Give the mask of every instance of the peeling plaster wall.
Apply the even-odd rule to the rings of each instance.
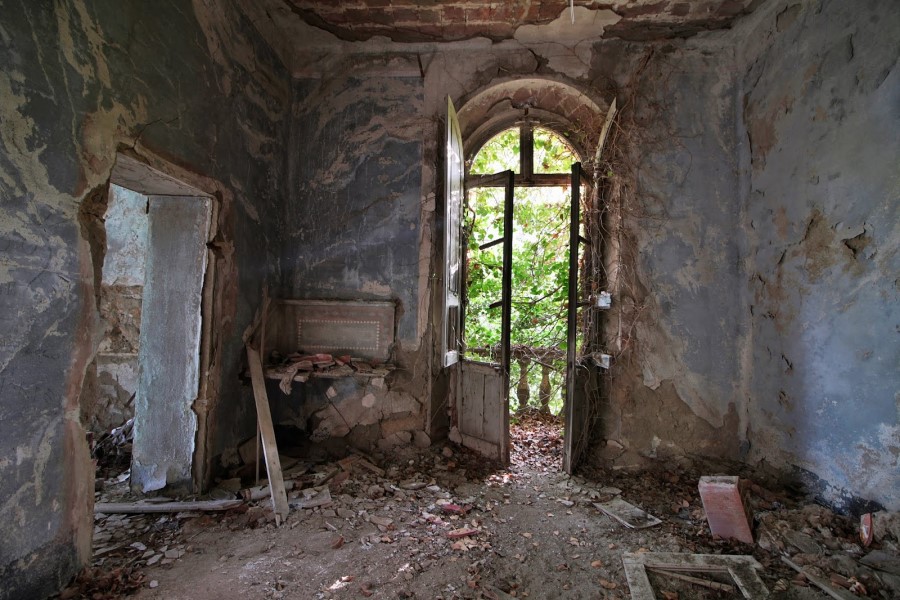
[[[423,257],[422,238],[423,139],[431,123],[422,117],[423,79],[415,57],[388,54],[344,57],[318,77],[295,79],[291,156],[291,198],[282,211],[286,232],[280,261],[284,268],[282,296],[292,298],[393,301],[397,304],[393,361],[405,368],[382,389],[373,390],[365,378],[351,378],[334,384],[341,397],[323,395],[313,382],[304,386],[300,408],[275,394],[276,402],[304,414],[301,420],[296,414],[287,422],[309,431],[315,441],[337,438],[357,447],[372,446],[382,440],[412,442],[411,430],[424,430],[424,413],[418,404],[427,393],[427,353],[421,352],[423,331],[419,312],[428,306],[422,300]],[[383,397],[404,393],[407,387],[416,395],[414,424],[406,411],[382,410]],[[334,411],[333,406],[353,407],[349,421]],[[361,407],[361,398],[372,399],[373,406]]]
[[[617,253],[609,267],[606,284],[613,295],[613,309],[601,315],[605,322],[605,349],[615,357],[610,377],[603,379],[607,397],[600,420],[600,437],[615,442],[600,453],[622,465],[639,465],[645,456],[664,456],[689,452],[739,459],[745,446],[741,351],[746,322],[737,295],[742,283],[736,128],[736,89],[732,46],[723,35],[708,35],[685,41],[651,44],[603,42],[594,47],[594,73],[615,83],[622,112],[606,153],[613,165],[607,185],[634,188],[613,209],[618,221],[608,223],[607,252],[615,245]]]
[[[567,82],[600,103],[616,95],[621,116],[611,149],[615,170],[607,183],[627,188],[615,230],[616,264],[608,275],[614,301],[605,330],[605,346],[616,355],[597,434],[617,443],[600,452],[622,464],[640,463],[642,456],[693,452],[799,468],[827,481],[833,503],[843,491],[895,505],[897,496],[897,343],[884,337],[896,325],[897,155],[896,8],[889,2],[863,2],[858,10],[845,1],[791,3],[772,0],[729,30],[646,42],[599,38],[618,27],[613,14],[578,12],[593,28],[564,28],[561,22],[523,28],[515,38],[496,43],[483,39],[441,44],[396,44],[380,39],[351,43],[301,24],[292,62],[295,77],[291,203],[285,219],[293,232],[283,250],[284,293],[304,297],[399,297],[406,312],[412,278],[387,279],[383,266],[367,264],[361,248],[374,252],[391,242],[381,229],[359,229],[386,218],[370,197],[402,197],[414,187],[394,174],[395,160],[421,160],[421,191],[416,208],[412,193],[390,210],[400,220],[419,215],[418,311],[439,315],[441,126],[447,94],[460,106],[492,86],[522,78]],[[400,338],[427,336],[441,323],[403,313]],[[447,408],[443,391],[425,404],[431,420]],[[428,363],[433,391],[445,389],[433,359]],[[363,189],[372,172],[390,188]]]
[[[410,298],[419,268],[410,267],[405,276],[391,278],[362,251],[393,256],[395,230],[370,227],[388,217],[398,222],[424,215],[417,227],[440,233],[441,141],[448,94],[459,108],[494,85],[528,79],[529,88],[512,88],[509,110],[518,111],[525,105],[570,116],[582,105],[603,105],[618,92],[621,102],[635,96],[627,109],[635,114],[636,140],[629,152],[639,174],[640,207],[627,222],[630,251],[627,268],[640,273],[640,301],[647,306],[638,321],[639,354],[619,371],[602,434],[623,441],[636,453],[652,454],[661,446],[678,452],[695,451],[738,457],[744,436],[740,345],[745,326],[736,293],[741,283],[739,241],[740,212],[735,125],[736,90],[733,47],[724,35],[667,43],[644,43],[595,39],[614,18],[578,12],[584,23],[592,16],[593,29],[564,30],[562,22],[525,29],[517,39],[495,44],[482,40],[417,47],[371,42],[354,44],[332,41],[294,65],[302,77],[295,86],[294,124],[296,193],[285,219],[296,234],[289,238],[281,263],[287,266],[285,292],[303,297],[400,297],[404,312],[399,330],[401,339],[429,332],[406,313],[408,305],[440,313],[430,293]],[[425,236],[400,237],[406,264],[431,265],[427,283],[439,292],[440,239],[418,249],[411,242]],[[591,151],[602,124],[578,119],[578,143]],[[445,397],[422,397],[422,390],[414,390],[434,425],[446,410]],[[563,84],[582,90],[586,100],[558,98],[548,91]],[[384,295],[367,295],[372,280],[383,286]],[[573,37],[563,43],[549,43],[565,30]],[[521,98],[531,87],[539,89],[541,80],[547,83],[542,92]],[[422,179],[407,177],[402,165],[411,166]],[[441,390],[440,373],[432,373],[435,390]],[[463,122],[464,131],[473,131],[480,123]],[[392,142],[408,140],[408,151]]]
[[[397,58],[377,56],[355,60],[318,79],[298,79],[295,84],[294,132],[296,169],[293,197],[283,211],[288,235],[282,258],[286,276],[286,294],[299,298],[392,300],[398,301],[397,338],[407,349],[418,346],[419,209],[421,186],[422,143],[425,122],[421,119],[422,79],[408,57]]]
[[[750,252],[747,261],[748,310],[751,315],[750,378],[751,459],[800,470],[828,503],[853,511],[855,498],[876,501],[893,510],[900,509],[900,294],[897,277],[900,272],[900,70],[897,65],[900,50],[900,10],[895,2],[826,0],[810,2],[773,2],[734,33],[749,44],[742,46],[743,124],[746,128],[747,148],[744,154],[746,223]]]
[[[213,409],[210,453],[252,433],[252,417],[235,386],[240,356],[240,333],[250,319],[270,270],[277,271],[277,253],[266,250],[279,222],[274,207],[280,198],[286,127],[282,126],[290,98],[289,77],[274,55],[231,4],[220,2],[128,2],[65,0],[55,3],[3,0],[0,28],[0,256],[0,532],[0,598],[42,597],[58,589],[89,558],[94,480],[77,403],[85,372],[101,339],[94,286],[100,282],[97,258],[91,256],[95,203],[83,199],[103,195],[118,150],[126,149],[216,198],[218,220],[213,248],[216,271],[213,336],[207,398],[200,400]],[[233,429],[215,428],[215,421],[226,417],[234,423]]]

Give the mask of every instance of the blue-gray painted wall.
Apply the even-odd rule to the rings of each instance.
[[[745,186],[746,281],[751,324],[748,407],[751,427],[751,459],[799,468],[827,502],[851,510],[856,499],[874,500],[895,511],[900,507],[900,249],[900,6],[896,2],[823,0],[811,2],[774,2],[734,33],[750,42],[741,48],[739,71],[747,143],[744,154]]]
[[[291,194],[283,209],[285,233],[280,262],[283,269],[283,290],[285,297],[348,300],[390,300],[398,303],[396,339],[407,347],[418,347],[420,333],[417,326],[419,302],[420,218],[423,152],[423,137],[428,130],[421,117],[424,81],[419,77],[367,74],[364,64],[347,65],[318,79],[297,79],[294,85],[293,134]]]
[[[286,129],[280,125],[288,110],[290,91],[288,72],[235,7],[228,2],[67,0],[53,2],[3,1],[0,23],[0,259],[0,534],[0,598],[39,598],[57,590],[89,556],[92,526],[93,476],[77,406],[81,382],[96,343],[97,319],[93,287],[95,276],[86,231],[79,223],[79,207],[89,193],[106,185],[117,150],[144,150],[197,178],[187,182],[219,197],[218,276],[212,389],[218,401],[210,421],[227,418],[233,429],[211,434],[212,452],[253,431],[236,382],[241,346],[240,336],[260,299],[263,283],[278,266],[266,252],[280,202]]]

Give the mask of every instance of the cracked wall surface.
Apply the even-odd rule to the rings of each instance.
[[[374,57],[368,62],[362,58],[345,64],[319,79],[300,79],[295,82],[294,127],[294,181],[291,200],[282,209],[287,234],[282,255],[286,296],[300,298],[390,300],[398,302],[396,339],[408,349],[418,346],[419,209],[421,184],[422,140],[426,122],[421,118],[422,82],[416,66],[406,57]],[[415,70],[414,74],[397,76],[389,72],[398,67]]]
[[[894,510],[900,509],[900,279],[900,181],[897,168],[900,155],[900,40],[900,10],[891,2],[832,2],[773,2],[734,33],[751,42],[741,49],[742,119],[746,129],[745,224],[749,252],[746,263],[747,309],[750,315],[749,400],[751,459],[796,468],[828,503],[853,512],[859,499],[872,500]]]
[[[604,347],[613,357],[613,365],[604,381],[607,399],[602,408],[598,436],[610,443],[597,449],[600,455],[627,466],[641,465],[646,457],[695,453],[739,459],[746,442],[740,356],[745,324],[736,292],[741,284],[739,231],[740,215],[735,126],[736,89],[732,46],[726,37],[717,35],[652,45],[603,41],[595,47],[594,73],[614,80],[622,112],[608,146],[603,186],[610,205],[607,221],[607,271],[604,284],[613,295],[613,309],[604,313]]]
[[[304,387],[299,405],[296,394],[291,402],[275,393],[276,400],[290,414],[281,422],[304,430],[319,442],[330,440],[372,450],[376,444],[411,443],[413,430],[425,431],[422,405],[429,389],[427,376],[428,352],[423,352],[423,316],[429,308],[422,295],[428,284],[427,253],[422,250],[427,228],[422,226],[423,142],[431,122],[422,115],[423,83],[416,57],[395,53],[336,57],[334,65],[317,76],[296,78],[292,119],[291,194],[282,211],[286,231],[280,261],[283,269],[282,296],[289,298],[390,301],[396,304],[391,361],[402,369],[374,392],[365,378],[348,378],[331,389],[340,391],[340,399],[325,395],[313,382]],[[383,400],[406,389],[417,398],[413,412],[382,409]],[[363,397],[370,405],[359,411]]]
[[[290,41],[274,40],[288,70],[251,27],[272,29],[258,10],[209,1],[117,4],[66,0],[51,5],[5,0],[0,28],[0,196],[0,529],[8,542],[0,547],[0,598],[42,595],[57,589],[90,553],[92,479],[79,413],[84,374],[100,343],[97,305],[99,208],[117,151],[128,152],[214,198],[210,319],[209,372],[201,375],[197,445],[204,464],[253,434],[252,402],[234,381],[242,367],[240,336],[267,283],[283,297],[388,300],[398,302],[396,372],[380,387],[369,381],[311,384],[302,414],[293,403],[274,407],[279,421],[300,421],[323,441],[409,443],[418,428],[439,433],[446,425],[446,373],[440,370],[433,332],[439,330],[441,260],[441,147],[447,95],[460,107],[495,86],[519,79],[554,82],[580,89],[596,107],[619,100],[621,124],[610,140],[614,161],[606,183],[627,190],[615,232],[616,267],[605,274],[614,292],[605,341],[616,356],[598,431],[621,465],[649,456],[693,452],[769,463],[808,474],[829,502],[847,507],[858,497],[898,508],[897,194],[898,15],[889,2],[768,2],[729,31],[644,42],[603,37],[644,37],[639,28],[622,34],[623,21],[598,12],[595,28],[558,42],[552,37],[564,31],[558,10],[543,25],[496,43],[486,37],[451,43],[348,42],[302,23]],[[511,101],[509,115],[527,105],[561,111],[550,93]],[[646,37],[679,37],[678,30],[663,22]],[[756,3],[716,3],[739,14]]]
[[[85,372],[101,340],[95,293],[103,254],[91,253],[103,224],[88,199],[104,193],[118,151],[126,151],[216,198],[218,219],[212,248],[216,271],[213,338],[209,343],[210,368],[202,410],[212,409],[206,455],[253,432],[234,380],[241,347],[240,334],[253,311],[277,254],[266,249],[277,228],[274,208],[281,192],[285,134],[280,124],[287,113],[290,91],[288,73],[245,18],[226,2],[115,3],[71,0],[49,3],[4,0],[0,32],[0,192],[0,528],[0,598],[42,597],[57,590],[89,556],[92,526],[93,474],[80,416],[79,398]],[[225,414],[234,425],[216,429],[219,416]]]

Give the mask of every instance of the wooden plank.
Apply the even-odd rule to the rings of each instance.
[[[818,587],[827,594],[836,600],[853,600],[859,597],[841,588],[837,588],[831,585],[830,582],[814,575],[795,563],[785,556],[781,556],[782,561],[798,572],[804,575],[805,578]]]
[[[747,555],[728,555],[694,554],[657,552],[653,553],[640,553],[637,560],[650,567],[659,568],[667,570],[720,572],[729,568],[745,564],[755,569],[761,569],[762,565],[751,556]]]
[[[720,591],[729,592],[733,593],[735,591],[734,586],[710,580],[690,576],[667,570],[652,568],[648,569],[666,578],[676,579],[682,581]]]
[[[475,370],[467,368],[468,365],[463,364],[462,395],[459,416],[459,427],[461,433],[483,439],[484,386],[485,375]]]
[[[627,582],[629,586],[632,600],[656,600],[655,593],[647,575],[645,567],[640,561],[634,560],[632,554],[626,553],[623,557],[623,563]]]
[[[259,335],[259,343],[261,359],[264,363],[266,359],[266,333],[269,317],[269,306],[270,302],[268,294],[268,287],[263,287],[263,303],[262,312]],[[257,486],[260,484],[260,431],[259,420],[257,419],[256,441],[255,448],[255,482]]]
[[[594,503],[593,506],[605,514],[619,522],[626,527],[634,529],[646,528],[660,524],[662,521],[656,517],[629,503],[619,498],[614,499],[604,503]]]
[[[230,510],[243,504],[243,500],[236,499],[230,500],[176,502],[151,503],[147,502],[133,503],[94,503],[94,513],[111,514],[129,514],[162,513],[197,511],[209,512]]]
[[[249,345],[246,346],[256,407],[268,477],[272,492],[273,507],[276,517],[276,525],[280,525],[288,515],[289,509],[280,463],[263,373],[263,369],[258,351]]]
[[[267,329],[270,312],[270,299],[268,295],[268,287],[263,287],[263,302],[260,326],[259,335],[259,351],[262,363],[265,363],[267,356],[266,351],[267,347],[266,343],[267,339]]]
[[[500,446],[503,440],[504,431],[503,422],[506,416],[504,411],[503,398],[505,391],[500,374],[485,375],[484,379],[482,436],[485,440]]]
[[[755,599],[768,598],[769,592],[764,583],[759,577],[754,568],[748,564],[730,566],[728,571],[737,586],[746,598]]]

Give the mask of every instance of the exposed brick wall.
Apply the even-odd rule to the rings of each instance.
[[[568,0],[459,0],[444,2],[433,0],[351,0],[339,2],[332,0],[284,0],[304,21],[327,30],[344,39],[353,40],[367,39],[373,36],[386,36],[398,41],[458,40],[482,36],[497,40],[512,38],[517,28],[526,24],[542,24],[555,20],[569,4]],[[595,9],[611,9],[623,18],[612,30],[612,34],[627,37],[658,37],[690,35],[698,30],[726,26],[736,16],[750,11],[760,0],[703,0],[699,1],[669,0],[616,0],[604,2],[595,0],[576,0],[575,5]]]

